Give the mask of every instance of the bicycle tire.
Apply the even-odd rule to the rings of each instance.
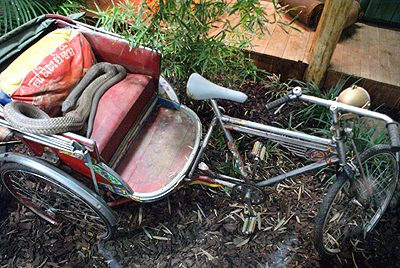
[[[116,215],[106,203],[105,201],[81,183],[59,170],[53,167],[59,175],[52,175],[39,166],[35,167],[25,165],[13,162],[9,162],[2,165],[0,169],[1,179],[6,189],[22,204],[36,214],[51,224],[58,225],[62,223],[66,223],[81,227],[88,235],[95,235],[99,238],[104,239],[109,239],[112,235],[114,226],[116,222]],[[59,177],[64,176],[68,179],[68,183],[63,182]]]
[[[351,180],[343,171],[338,177],[329,190],[322,203],[316,219],[314,234],[314,245],[321,256],[328,257],[339,253],[345,244],[352,238],[358,238],[362,235],[364,236],[374,228],[390,203],[396,188],[399,176],[399,167],[396,160],[396,156],[389,145],[375,145],[360,154],[360,161],[365,171],[366,180],[362,179],[362,175],[356,174]],[[351,189],[357,189],[356,192]],[[355,160],[357,166],[359,166]]]

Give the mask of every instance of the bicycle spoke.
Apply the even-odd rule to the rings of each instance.
[[[317,250],[323,255],[330,255],[337,254],[342,246],[349,240],[357,239],[361,235],[365,236],[367,232],[371,231],[383,214],[390,202],[392,196],[396,188],[399,172],[395,154],[391,150],[390,146],[386,145],[377,145],[362,153],[360,157],[365,176],[363,179],[358,172],[357,177],[349,178],[342,174],[333,184],[322,204],[316,220],[316,227],[314,240]],[[358,162],[354,165],[358,166]]]
[[[68,222],[84,228],[91,233],[106,236],[110,234],[110,230],[104,219],[91,207],[75,194],[60,186],[50,181],[46,177],[24,170],[10,168],[12,169],[3,168],[6,172],[2,171],[2,179],[7,187],[15,197],[21,201],[25,205],[38,215],[53,224],[58,224],[61,222]],[[8,166],[13,167],[17,165],[12,163]]]

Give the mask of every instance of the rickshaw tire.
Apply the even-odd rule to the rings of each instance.
[[[46,162],[29,156],[14,153],[0,154],[0,161],[4,161],[0,168],[0,175],[2,183],[7,190],[21,203],[31,210],[37,215],[49,222],[54,224],[58,224],[60,219],[74,224],[78,224],[95,235],[97,229],[92,230],[85,226],[89,223],[85,219],[89,217],[94,220],[92,227],[102,226],[103,232],[97,236],[98,239],[107,240],[111,239],[118,219],[116,214],[107,204],[103,199],[91,190],[68,174]],[[37,200],[41,198],[47,198],[52,202],[56,202],[44,210],[39,206],[40,202],[30,199],[29,195],[15,187],[18,177],[12,174],[18,174],[25,179],[19,181],[18,187],[22,187],[26,186],[24,190],[30,191],[33,186],[42,192],[32,191],[32,195],[35,193]],[[68,213],[79,204],[73,216],[77,217],[67,218],[71,214],[63,215],[64,211],[65,207],[57,207],[58,200],[63,200],[62,204],[68,203]],[[10,178],[6,177],[10,175],[14,177],[14,187]],[[51,199],[52,195],[56,198],[57,202]],[[79,215],[83,219],[79,223]],[[58,209],[63,212],[58,214]],[[42,204],[48,205],[43,202]]]

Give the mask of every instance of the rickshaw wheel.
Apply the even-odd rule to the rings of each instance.
[[[11,162],[12,163],[5,163],[0,169],[2,182],[7,190],[20,202],[39,216],[52,224],[57,225],[63,223],[72,224],[82,229],[89,235],[95,235],[99,238],[106,239],[110,238],[112,234],[112,228],[116,221],[116,216],[103,200],[82,184],[71,177],[68,178],[69,182],[69,187],[55,177],[54,178],[39,169]],[[71,185],[76,185],[76,189],[72,189]]]

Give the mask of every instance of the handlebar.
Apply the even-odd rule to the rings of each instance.
[[[280,98],[265,105],[266,109],[269,110],[279,106],[289,101],[290,99],[291,101],[291,96],[289,95],[285,95],[285,96]]]
[[[265,105],[267,110],[272,109],[281,105],[291,100],[291,99],[298,98],[305,101],[317,104],[324,106],[329,107],[333,105],[338,107],[341,110],[350,112],[382,120],[386,122],[388,133],[390,139],[390,143],[393,151],[400,152],[400,138],[399,129],[397,123],[392,119],[386,115],[353,106],[338,102],[319,98],[302,94],[302,90],[300,87],[296,87],[289,94],[282,97]]]
[[[392,149],[397,152],[400,151],[400,140],[399,131],[397,123],[394,122],[392,123],[387,124],[387,127],[390,140]]]

